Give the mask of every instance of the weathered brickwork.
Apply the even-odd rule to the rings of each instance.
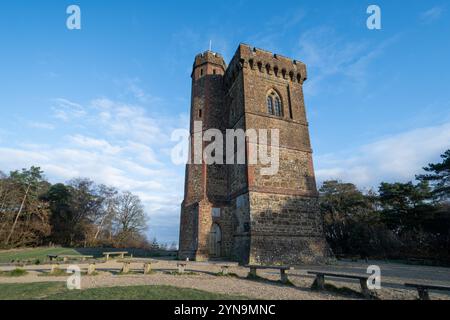
[[[312,160],[312,154],[302,86],[307,77],[306,66],[301,62],[242,44],[241,43],[228,67],[220,55],[209,51],[195,57],[192,75],[191,136],[202,133],[194,131],[194,121],[203,121],[202,132],[213,127],[225,133],[225,129],[279,129],[279,169],[277,175],[267,176],[261,175],[261,169],[268,166],[261,164],[195,165],[187,164],[186,171],[185,198],[182,205],[180,225],[180,257],[201,260],[216,258],[226,258],[246,263],[275,264],[295,264],[321,262],[327,257],[328,251],[322,228],[322,220],[318,210],[316,185]],[[281,102],[281,114],[273,115],[268,113],[267,100],[269,94],[277,95]],[[252,148],[257,141],[246,140],[247,161]]]

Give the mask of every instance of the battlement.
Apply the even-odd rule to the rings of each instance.
[[[304,65],[301,61],[296,60],[262,49],[257,48],[246,44],[241,43],[239,46],[238,51],[241,57],[247,57],[251,59],[263,61],[269,63],[278,64],[282,65],[286,67],[294,67]]]
[[[302,84],[307,78],[307,72],[306,65],[302,62],[298,60],[288,58],[279,54],[275,54],[269,51],[250,46],[246,44],[241,43],[227,69],[225,77],[228,83],[232,83],[237,75],[237,71],[241,68],[246,68],[277,77],[278,78]]]
[[[227,67],[225,62],[221,54],[210,51],[206,51],[197,55],[195,58],[194,65],[193,67],[195,68],[204,64],[209,63],[217,65],[222,67],[224,71],[225,71]]]

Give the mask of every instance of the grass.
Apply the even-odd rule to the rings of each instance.
[[[0,285],[0,300],[33,300],[37,299],[46,300],[242,300],[248,298],[240,296],[234,296],[212,293],[194,289],[190,289],[167,286],[136,286],[124,287],[98,288],[82,290],[76,290],[70,291],[65,287],[65,283],[57,282],[58,283],[41,282],[43,283],[21,284],[4,284]]]
[[[18,277],[27,275],[29,273],[25,270],[21,269],[15,269],[11,271],[0,271],[0,277]]]
[[[40,264],[48,260],[47,255],[91,255],[95,258],[103,258],[103,252],[110,251],[127,251],[135,257],[152,257],[174,255],[174,252],[151,251],[140,249],[132,249],[96,248],[77,248],[55,247],[42,247],[40,248],[33,248],[9,250],[5,251],[0,251],[0,263],[23,263]]]
[[[14,250],[4,251],[0,252],[0,263],[23,262],[29,262],[33,263],[38,264],[48,259],[47,255],[79,255],[81,254],[74,249],[68,248],[31,248],[33,249]]]

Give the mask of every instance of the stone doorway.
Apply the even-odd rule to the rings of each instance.
[[[217,258],[221,256],[221,246],[222,238],[221,229],[219,225],[217,224],[213,224],[210,234],[209,256],[212,258]]]

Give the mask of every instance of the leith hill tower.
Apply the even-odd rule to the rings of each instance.
[[[263,175],[260,170],[268,166],[263,164],[251,164],[246,160],[244,164],[186,164],[185,195],[181,210],[179,255],[181,259],[205,260],[219,258],[257,264],[293,264],[323,262],[328,250],[323,231],[322,220],[318,208],[318,196],[314,173],[311,147],[302,86],[307,77],[305,63],[242,44],[240,44],[228,67],[220,54],[209,51],[196,55],[192,73],[191,130],[191,137],[212,128],[221,130],[224,134],[227,129],[269,129],[279,129],[279,169],[276,175]],[[203,128],[194,126],[194,121],[202,121]],[[247,156],[250,143],[247,139],[245,146]],[[203,147],[207,146],[208,142],[203,142]],[[191,154],[194,149],[191,141]]]

